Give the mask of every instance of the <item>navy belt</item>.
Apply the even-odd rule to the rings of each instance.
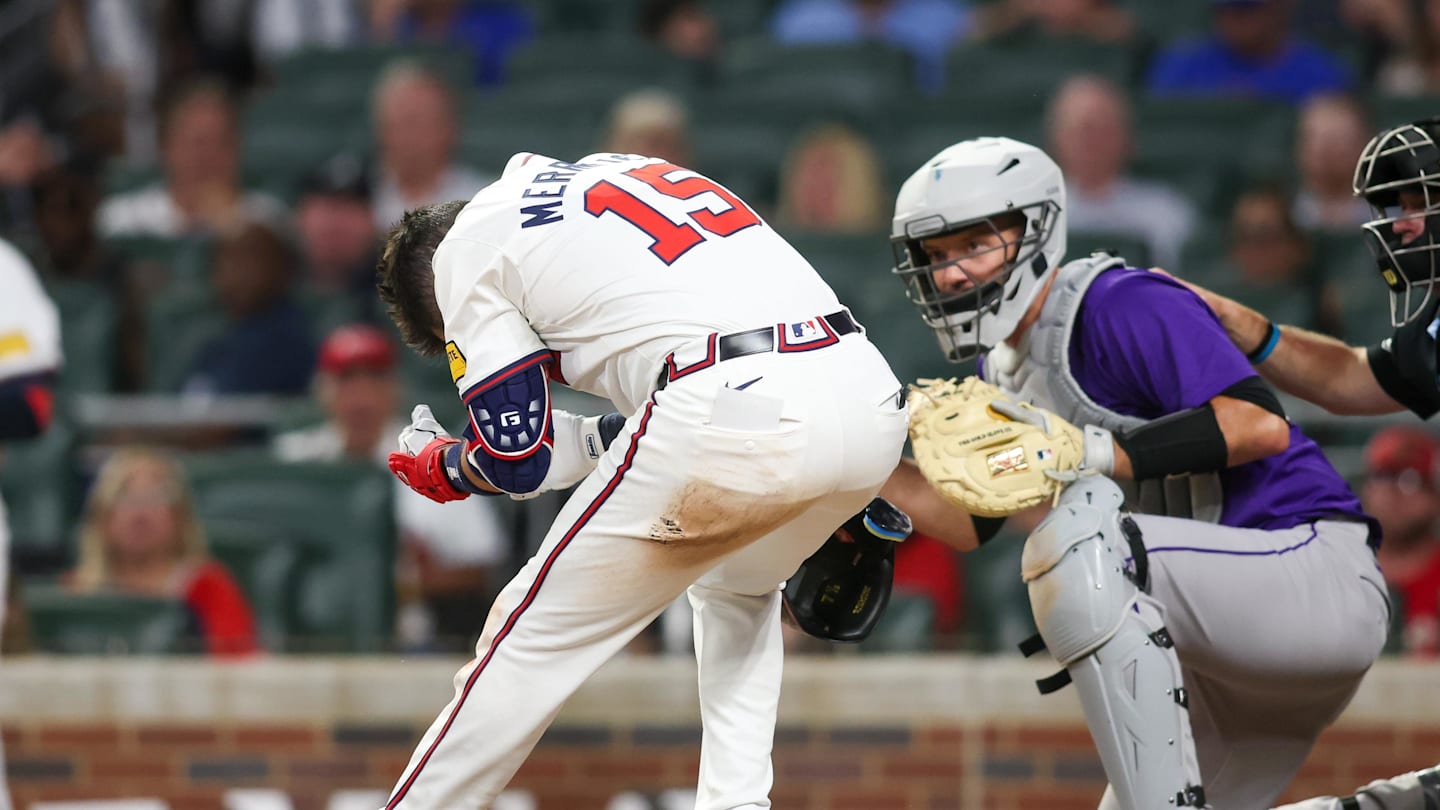
[[[728,359],[773,351],[784,353],[810,351],[833,345],[844,335],[861,332],[862,328],[847,309],[805,321],[760,328],[722,335],[716,333],[709,336],[706,357],[686,367],[676,367],[673,352],[663,363],[657,379],[657,390],[664,388],[670,382]]]

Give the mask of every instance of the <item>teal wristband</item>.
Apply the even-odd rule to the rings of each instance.
[[[1258,347],[1246,356],[1252,365],[1257,365],[1265,361],[1273,352],[1277,346],[1281,335],[1280,328],[1272,321],[1267,321],[1267,334]]]

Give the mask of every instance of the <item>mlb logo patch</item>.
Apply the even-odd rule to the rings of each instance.
[[[1042,461],[1054,457],[1054,450],[1047,448],[1036,450],[1036,459]]]
[[[827,334],[817,326],[814,318],[805,321],[788,325],[790,333],[787,339],[788,344],[802,344],[825,338]]]

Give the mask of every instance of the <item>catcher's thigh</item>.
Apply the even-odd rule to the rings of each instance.
[[[1162,623],[1160,610],[1124,573],[1128,548],[1120,527],[1123,494],[1110,479],[1092,475],[1067,487],[1056,507],[1026,540],[1021,563],[1039,633],[1056,659],[1065,666],[1079,694],[1088,725],[1117,799],[1124,810],[1142,810],[1178,806],[1203,806],[1198,766],[1181,684],[1180,665]]]

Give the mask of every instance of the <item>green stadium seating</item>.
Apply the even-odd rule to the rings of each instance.
[[[207,342],[220,334],[224,327],[224,322],[209,290],[180,284],[157,295],[146,305],[148,389],[154,392],[178,392],[197,355]]]
[[[285,649],[295,613],[295,592],[300,583],[301,544],[273,527],[249,520],[217,520],[210,521],[205,525],[206,540],[210,554],[233,574],[245,593],[255,613],[258,635],[264,649],[277,652]]]
[[[1389,292],[1380,276],[1376,261],[1358,233],[1316,237],[1315,251],[1322,275],[1339,288],[1342,305],[1343,337],[1352,345],[1369,345],[1391,335]]]
[[[375,82],[387,67],[400,61],[414,63],[440,74],[457,93],[472,85],[474,76],[474,60],[464,51],[442,46],[401,45],[371,45],[338,49],[308,49],[297,52],[279,61],[274,67],[276,87],[304,89],[318,108],[333,110],[337,106],[352,107],[359,98],[361,110],[368,108],[369,95]]]
[[[1071,229],[1067,235],[1066,260],[1083,258],[1097,251],[1103,251],[1125,259],[1128,266],[1135,267],[1150,267],[1153,261],[1148,244],[1145,240],[1129,235],[1091,231],[1078,231]]]
[[[1380,97],[1374,101],[1374,119],[1377,127],[1391,127],[1418,120],[1440,116],[1440,96],[1422,96],[1420,97]]]
[[[624,36],[598,37],[588,33],[559,33],[539,36],[512,51],[506,69],[506,84],[512,88],[539,88],[602,77],[636,86],[660,84],[681,78],[684,72],[676,59],[642,39]]]
[[[1136,174],[1163,179],[1181,188],[1207,213],[1226,216],[1235,195],[1249,183],[1287,179],[1293,171],[1294,110],[1286,105],[1252,99],[1220,97],[1188,97],[1179,99],[1142,99],[1137,102],[1135,120],[1136,152],[1132,167]]]
[[[764,38],[752,38],[737,43],[727,50],[721,68],[721,83],[727,86],[765,94],[815,91],[840,98],[849,98],[862,105],[881,101],[912,89],[913,62],[909,55],[901,49],[881,43],[783,45]]]
[[[0,491],[3,495],[11,534],[10,552],[17,571],[23,574],[53,573],[70,566],[74,556],[70,541],[72,522],[80,511],[80,486],[74,460],[76,432],[66,421],[56,420],[45,434],[35,439],[7,442],[0,468]]]
[[[1021,578],[1020,560],[1025,538],[1023,534],[1007,527],[980,548],[964,555],[967,641],[966,646],[982,652],[1014,652],[1016,644],[1036,631],[1029,604],[1028,590]]]
[[[111,390],[115,372],[119,309],[114,290],[101,284],[85,282],[52,282],[47,285],[47,292],[56,305],[61,318],[61,338],[64,363],[58,382],[61,393],[99,393]]]
[[[947,55],[945,97],[968,100],[963,108],[981,111],[992,109],[1024,110],[1039,116],[1064,80],[1076,74],[1095,74],[1111,79],[1122,87],[1130,86],[1136,69],[1137,55],[1124,46],[1094,44],[1090,42],[1046,39],[1029,42],[1001,45],[961,45]]]
[[[907,593],[897,590],[892,594],[888,604],[869,637],[859,645],[859,651],[868,654],[887,654],[927,652],[934,648],[935,636],[935,607],[928,595]]]
[[[193,621],[183,601],[107,593],[79,594],[57,586],[43,585],[25,585],[20,592],[29,622],[32,641],[38,649],[49,653],[91,655],[157,655],[199,651],[190,633]]]
[[[287,611],[285,650],[301,652],[375,652],[385,648],[390,638],[394,599],[393,584],[396,537],[392,508],[393,480],[385,471],[366,465],[313,463],[280,464],[267,456],[238,453],[190,458],[186,462],[203,522],[242,523],[273,533],[273,543],[290,543],[297,557],[295,585]],[[267,573],[285,567],[271,560]]]
[[[355,99],[355,104],[316,109],[308,95],[288,88],[271,92],[254,100],[245,112],[242,163],[248,183],[285,199],[294,199],[302,178],[331,157],[341,153],[362,154],[367,151],[370,139],[370,122],[367,112],[368,97]]]

